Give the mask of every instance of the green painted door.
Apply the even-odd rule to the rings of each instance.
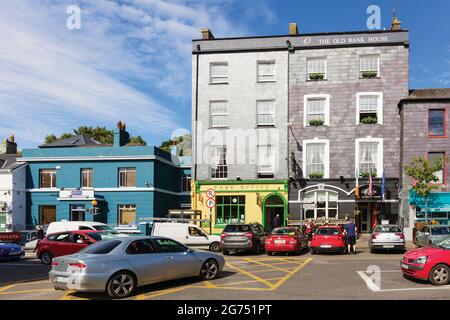
[[[6,213],[0,213],[0,232],[5,232],[6,230]]]

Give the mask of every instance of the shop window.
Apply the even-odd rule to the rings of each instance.
[[[210,104],[210,126],[213,128],[227,127],[228,114],[227,111],[227,101],[211,101]]]
[[[211,149],[211,178],[214,179],[226,179],[228,175],[228,169],[226,156],[227,152],[226,146],[212,146]]]
[[[119,187],[136,187],[136,168],[119,168]]]
[[[84,188],[92,188],[93,186],[93,169],[89,168],[85,168],[81,169],[81,183],[82,181],[81,187]]]
[[[325,219],[331,218],[336,219],[338,216],[338,205],[337,201],[338,197],[337,193],[328,191],[313,191],[305,194],[303,199],[304,213],[304,219],[316,219],[320,218]]]
[[[85,219],[85,206],[83,205],[71,205],[70,209],[70,213],[71,221],[84,221]]]
[[[440,184],[446,183],[445,182],[445,173],[444,175],[445,169],[445,152],[429,152],[428,155],[428,159],[433,162],[437,160],[437,159],[441,159],[442,161],[442,169],[438,171],[437,171],[433,174],[437,177],[438,181],[435,181]]]
[[[382,124],[382,113],[383,105],[382,107],[383,97],[382,93],[372,93],[357,93],[357,124]]]
[[[40,172],[40,188],[56,188],[56,169],[41,169]]]
[[[269,145],[258,145],[257,148],[258,159],[257,160],[258,165],[257,166],[258,174],[258,178],[273,178],[274,176],[274,158],[272,152],[272,147]]]
[[[119,225],[130,225],[128,224],[136,223],[136,205],[119,205],[118,207],[119,213],[119,217],[118,222],[119,220]]]
[[[379,77],[379,55],[361,55],[360,58],[360,77],[363,78],[368,78]]]
[[[40,206],[39,209],[40,213],[39,222],[40,225],[47,225],[51,223],[56,221],[56,206],[50,205],[43,205],[45,206]]]
[[[307,61],[307,80],[322,80],[326,79],[326,75],[327,61],[325,57],[320,57],[318,58],[308,58]]]
[[[210,83],[213,84],[224,84],[228,83],[228,63],[226,62],[220,62],[218,63],[211,63],[210,66]]]
[[[191,190],[191,176],[183,176],[182,179],[182,192],[190,192]]]
[[[216,224],[245,223],[245,196],[216,196]]]
[[[435,109],[430,109],[428,112],[428,135],[434,137],[445,136],[446,134],[445,122],[446,112],[445,110]]]
[[[275,81],[275,61],[258,61],[257,66],[257,81],[260,82],[270,82]]]
[[[261,101],[257,101],[257,126],[274,126],[275,124],[275,101],[273,100],[259,100]]]

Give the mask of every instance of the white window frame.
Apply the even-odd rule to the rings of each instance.
[[[330,155],[329,140],[327,139],[321,139],[316,138],[308,140],[303,140],[302,143],[302,171],[305,178],[308,178],[306,174],[307,158],[306,149],[307,151],[307,145],[310,144],[325,144],[324,157],[324,172],[323,179],[325,179],[329,178],[330,174],[329,170],[330,164]]]
[[[257,63],[257,68],[256,72],[257,82],[276,82],[276,61],[274,60],[258,60]],[[273,64],[273,74],[263,75],[266,76],[272,76],[272,79],[268,79],[264,80],[265,79],[260,79],[260,67],[259,69],[260,64]]]
[[[224,61],[222,62],[210,62],[209,67],[209,83],[214,85],[215,84],[227,84],[229,83],[228,78],[229,80],[228,71],[228,62]],[[221,66],[219,65],[225,66],[227,67],[226,78],[226,80],[218,81],[213,81],[213,79],[220,78],[225,78],[225,76],[213,77],[212,72],[213,65],[214,66]]]
[[[137,186],[137,177],[138,179],[137,172],[137,168],[135,167],[119,167],[118,170],[118,184],[119,188],[136,188]],[[125,182],[127,182],[128,178],[128,174],[134,172],[135,176],[135,184],[131,186],[125,185],[121,185],[121,174],[124,174],[125,176]]]
[[[212,145],[214,146],[210,146],[210,155],[211,159],[210,164],[210,174],[211,180],[228,180],[228,150],[227,145]],[[212,161],[213,154],[214,154],[219,150],[217,149],[221,149],[220,154],[219,152],[220,159],[218,159],[218,161],[217,166],[215,166],[211,163]],[[226,175],[223,177],[213,177],[213,171],[217,169],[219,175],[222,174],[223,176],[223,171],[226,171]],[[223,161],[222,154],[226,155],[225,156],[225,164],[219,162]]]
[[[384,164],[383,165],[384,149],[383,142],[383,138],[376,138],[369,137],[365,138],[359,138],[355,139],[355,171],[358,170],[358,174],[360,175],[359,168],[359,158],[360,146],[359,148],[360,143],[365,142],[376,142],[378,143],[378,147],[377,149],[378,153],[377,158],[377,176],[375,177],[381,178]]]
[[[311,94],[307,95],[304,95],[303,116],[304,127],[310,126],[307,122],[307,103],[309,99],[325,99],[325,108],[324,112],[325,114],[325,118],[324,125],[328,126],[329,124],[330,105],[331,95],[329,94]]]
[[[276,104],[275,99],[262,99],[256,101],[256,123],[258,127],[271,126],[275,126],[275,116]],[[261,102],[272,102],[273,106],[272,105],[273,109],[272,112],[268,113],[268,112],[259,113],[258,110],[258,103]],[[260,124],[258,121],[258,115],[261,115],[259,114],[263,115],[272,114],[273,116],[273,123],[268,123]]]
[[[378,122],[376,123],[382,125],[383,123],[383,104],[384,106],[383,99],[383,93],[381,92],[358,92],[356,95],[356,125],[359,125],[363,123],[360,123],[360,97],[363,96],[378,96],[378,101],[377,118]]]
[[[274,170],[275,164],[274,166],[275,160],[275,159],[273,155],[273,146],[271,145],[257,145],[257,154],[258,158],[257,167],[257,173],[260,174],[275,174],[275,168]],[[262,147],[266,147],[270,148],[270,154],[269,158],[270,162],[269,164],[263,164],[259,163],[259,158],[260,160],[259,154],[261,146]],[[264,165],[269,165],[271,166],[271,170],[269,171],[264,171],[260,169],[260,166],[266,166]]]
[[[224,100],[211,100],[213,101],[209,101],[209,112],[210,124],[210,128],[224,128],[228,127],[228,101]],[[226,106],[226,112],[224,113],[212,113],[212,104],[215,103],[224,103]],[[227,124],[223,125],[213,125],[213,121],[212,120],[213,116],[226,116],[226,120]]]
[[[39,169],[39,188],[42,189],[56,189],[57,174],[57,170],[52,168],[41,168],[43,169]],[[50,174],[50,187],[42,187],[42,174],[46,173],[44,174]]]
[[[309,69],[309,61],[314,60],[324,60],[325,62],[325,66],[324,79],[322,80],[326,80],[327,78],[327,58],[326,56],[323,56],[319,57],[308,57],[306,60],[306,68],[307,72],[306,77],[307,75],[307,80],[310,80],[309,75],[315,72],[310,72]]]
[[[325,208],[317,208],[317,206],[316,205],[314,209],[306,209],[302,207],[303,211],[302,213],[303,217],[303,219],[306,219],[306,211],[309,210],[314,210],[314,219],[317,219],[317,211],[320,210],[325,210],[325,219],[337,219],[339,216],[339,203],[338,192],[325,189],[323,190],[314,190],[306,192],[303,196],[303,199],[308,195],[310,194],[314,194],[314,204],[318,204],[318,194],[319,192],[323,192],[327,194],[327,199],[326,203]],[[332,194],[336,196],[337,197],[336,202],[336,207],[329,207],[329,202],[330,194]],[[329,210],[333,210],[336,209],[336,216],[334,217],[330,217],[329,214]],[[302,199],[302,204],[306,203],[310,203],[309,202],[305,202]]]
[[[369,71],[374,71],[372,70],[362,70],[361,67],[361,61],[362,57],[369,56],[376,56],[377,58],[377,74],[376,78],[379,78],[380,76],[380,54],[374,53],[376,54],[363,54],[359,55],[359,77],[362,78],[362,72]]]

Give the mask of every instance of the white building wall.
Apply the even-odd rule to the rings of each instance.
[[[3,202],[7,204],[7,219],[6,224],[12,226],[5,231],[18,231],[26,229],[26,194],[25,190],[26,186],[26,165],[18,168],[13,171],[0,173],[0,202]]]

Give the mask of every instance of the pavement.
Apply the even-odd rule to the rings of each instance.
[[[226,265],[221,275],[216,280],[204,281],[194,278],[172,281],[146,286],[138,289],[135,295],[129,298],[136,300],[174,300],[234,300],[245,299],[268,300],[291,299],[311,300],[336,299],[354,300],[365,299],[450,299],[450,286],[436,287],[426,282],[412,281],[403,277],[399,265],[402,253],[383,253],[371,254],[365,244],[360,242],[357,255],[325,254],[311,254],[307,252],[300,255],[278,255],[272,256],[239,254],[226,256]],[[21,262],[0,262],[0,300],[88,300],[109,299],[103,294],[78,293],[71,291],[55,291],[47,277],[50,267],[43,265],[31,255]]]

